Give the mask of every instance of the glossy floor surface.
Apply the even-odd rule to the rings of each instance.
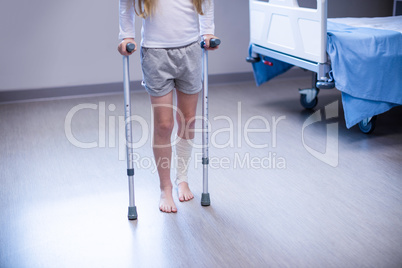
[[[0,105],[0,267],[307,267],[402,267],[402,110],[398,107],[378,117],[376,132],[370,135],[361,134],[357,126],[346,130],[340,96],[337,90],[321,91],[317,108],[309,112],[300,107],[297,89],[310,86],[310,76],[290,79],[276,79],[258,88],[252,83],[217,85],[211,86],[209,100],[211,125],[209,183],[211,206],[201,207],[202,180],[201,149],[196,147],[190,169],[190,184],[196,199],[181,204],[175,195],[178,214],[165,214],[158,211],[159,193],[158,178],[152,156],[151,141],[151,116],[148,94],[141,92],[132,94],[135,152],[135,179],[138,220],[127,221],[128,194],[124,140],[123,95],[111,95],[5,104]],[[197,133],[195,143],[200,148],[201,133]],[[199,131],[201,119],[196,125]]]

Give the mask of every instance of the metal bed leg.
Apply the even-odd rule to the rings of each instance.
[[[128,219],[131,220],[137,220],[137,210],[135,204],[134,181],[134,166],[133,159],[132,136],[131,111],[130,87],[129,68],[129,56],[123,56],[123,73],[124,95],[124,100],[125,122],[126,148],[127,167],[127,171],[129,192],[129,196]],[[127,44],[126,50],[130,52],[134,49],[133,44]]]

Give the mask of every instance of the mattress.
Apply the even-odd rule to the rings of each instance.
[[[355,27],[365,27],[377,29],[389,30],[396,31],[402,33],[402,16],[393,16],[391,17],[384,17],[362,18],[349,18],[351,17],[343,18],[333,18],[327,20],[329,21],[344,24]]]

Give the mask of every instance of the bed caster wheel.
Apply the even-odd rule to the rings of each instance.
[[[358,125],[362,133],[363,132],[365,134],[369,134],[373,132],[374,130],[375,129],[377,116],[372,116],[374,117],[363,119],[365,120],[360,121]]]
[[[315,98],[311,100],[307,100],[307,99],[306,95],[300,95],[300,102],[302,106],[306,109],[312,109],[316,106],[318,102],[318,98],[316,96]]]
[[[312,109],[317,105],[318,101],[317,95],[318,95],[319,90],[316,88],[309,88],[307,89],[299,89],[300,97],[300,102],[302,106],[306,109]]]

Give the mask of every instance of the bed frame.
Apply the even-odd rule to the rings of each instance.
[[[299,6],[298,0],[249,0],[250,22],[250,41],[251,51],[247,61],[254,63],[261,60],[265,63],[272,66],[273,62],[269,62],[269,58],[275,59],[313,72],[313,83],[312,88],[300,89],[300,101],[303,107],[307,109],[311,109],[315,107],[318,101],[317,96],[320,89],[330,89],[335,87],[335,82],[332,76],[330,60],[327,55],[327,0],[316,0],[316,8],[308,8]],[[362,132],[368,134],[374,130],[375,126],[376,116],[374,116],[363,120],[359,123],[359,127]]]
[[[299,6],[297,0],[249,0],[250,20],[250,42],[252,45],[252,56],[250,61],[259,60],[259,55],[267,56],[311,71],[317,73],[317,79],[315,87],[322,89],[334,88],[334,82],[331,76],[331,67],[326,53],[327,41],[327,0],[317,0],[317,9],[312,9]],[[306,96],[309,103],[317,96],[318,90],[315,88],[299,92]]]

